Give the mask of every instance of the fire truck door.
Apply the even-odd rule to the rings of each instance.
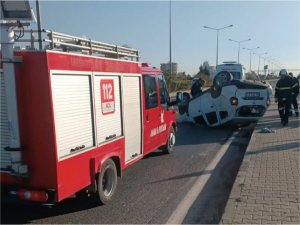
[[[160,107],[161,112],[160,115],[160,119],[158,131],[160,134],[160,139],[161,145],[165,144],[167,139],[168,135],[167,123],[166,122],[170,121],[171,117],[172,115],[173,117],[173,112],[170,111],[169,112],[167,103],[170,98],[167,88],[167,85],[163,75],[159,75],[157,76],[158,80],[159,90]]]
[[[120,87],[120,76],[116,75],[111,75],[107,76],[95,73],[94,79],[94,83],[96,116],[96,123],[98,145],[104,143],[120,137],[123,135],[122,128],[121,108]]]
[[[123,88],[124,112],[124,125],[125,147],[125,161],[128,162],[138,156],[142,154],[142,120],[141,111],[142,107],[141,100],[141,81],[140,77],[136,76],[123,76],[123,84],[124,90]]]
[[[145,102],[144,125],[144,154],[148,153],[149,152],[158,147],[160,143],[158,130],[160,122],[161,110],[161,109],[158,102],[158,95],[157,84],[155,76],[147,75],[143,76],[144,92]]]

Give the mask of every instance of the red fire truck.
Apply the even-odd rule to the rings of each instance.
[[[55,204],[74,194],[81,195],[88,191],[95,194],[100,203],[106,203],[112,199],[117,187],[117,177],[122,175],[123,170],[151,152],[159,148],[166,153],[171,153],[175,144],[176,121],[174,109],[169,104],[170,100],[165,80],[160,70],[153,68],[148,63],[139,63],[138,51],[128,47],[118,46],[44,30],[43,33],[47,38],[43,40],[46,44],[42,50],[29,49],[14,51],[14,62],[2,59],[1,71],[1,199],[28,202],[35,202],[41,204]],[[20,143],[20,148],[10,148],[10,139],[15,135],[8,122],[7,102],[5,76],[4,68],[9,62],[14,64]]]

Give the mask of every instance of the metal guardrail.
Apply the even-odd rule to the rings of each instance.
[[[121,46],[100,42],[85,38],[73,36],[48,30],[42,30],[42,42],[44,45],[44,49],[48,49],[66,52],[73,52],[104,57],[110,58],[123,59],[134,61],[139,61],[139,54],[138,50],[128,47]],[[28,49],[35,49],[35,43],[41,41],[35,38],[35,36],[39,32],[36,30],[24,30],[23,32],[27,34],[25,38],[18,39],[16,42],[21,42],[30,43],[30,46],[27,46]]]

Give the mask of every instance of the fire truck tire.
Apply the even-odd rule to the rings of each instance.
[[[162,152],[166,154],[168,154],[172,153],[172,152],[174,149],[176,139],[175,136],[175,131],[173,127],[172,127],[169,133],[168,140],[167,138],[167,143],[161,147]]]
[[[116,166],[113,160],[109,159],[104,162],[102,169],[97,178],[97,187],[98,197],[101,204],[106,204],[111,201],[112,198],[117,188],[117,171]]]

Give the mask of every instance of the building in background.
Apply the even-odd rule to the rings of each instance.
[[[160,68],[161,70],[164,74],[166,73],[170,73],[170,62],[166,63],[161,63],[161,64]],[[178,71],[178,63],[176,63],[172,62],[172,74],[175,74],[176,75]]]

